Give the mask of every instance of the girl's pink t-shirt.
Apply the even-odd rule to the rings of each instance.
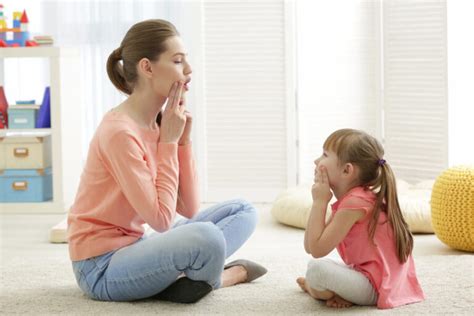
[[[141,128],[125,114],[117,111],[110,111],[105,115],[90,144],[88,155],[75,200],[68,214],[68,237],[70,258],[74,261],[82,260],[93,257],[130,245],[139,239],[144,233],[143,223],[147,223],[155,230],[160,232],[168,230],[177,213],[189,218],[196,214],[199,208],[198,181],[191,145],[179,146],[175,143],[159,143],[159,129],[153,130]]]
[[[386,212],[380,212],[379,223],[376,229],[373,242],[369,239],[368,226],[376,200],[376,196],[371,190],[360,187],[355,187],[344,196],[332,205],[332,216],[339,211],[351,209],[363,209],[367,213],[363,218],[354,224],[344,239],[337,247],[338,252],[345,264],[364,274],[374,287],[378,294],[377,307],[382,309],[391,308],[424,300],[424,294],[416,276],[415,265],[411,254],[405,262],[401,264],[397,256],[393,231],[387,220]]]

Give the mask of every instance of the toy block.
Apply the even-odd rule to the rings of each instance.
[[[5,95],[3,86],[0,86],[0,114],[1,118],[0,123],[0,128],[7,128],[8,126],[8,116],[7,112],[8,108],[8,102]]]
[[[21,17],[20,22],[23,23],[27,23],[29,22],[26,12],[26,10],[24,10]]]
[[[4,129],[7,128],[7,121],[4,116],[2,112],[0,110],[0,129]]]
[[[51,116],[50,111],[51,113],[50,104],[50,88],[49,86],[45,88],[44,94],[41,106],[39,110],[39,111],[36,123],[36,128],[50,128],[51,126]]]
[[[5,43],[0,43],[0,47],[13,47],[26,46],[30,47],[35,46],[39,46],[33,41],[26,43],[30,40],[29,37],[28,27],[29,21],[26,11],[20,12],[19,11],[13,12],[13,19],[12,28],[7,28],[5,15],[4,17],[3,12],[3,7],[0,7],[0,41],[3,41]],[[7,34],[9,32],[13,33],[13,40],[7,40]]]
[[[26,41],[25,42],[25,46],[30,47],[32,47],[39,46],[36,41],[28,40]]]

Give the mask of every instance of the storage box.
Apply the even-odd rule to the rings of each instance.
[[[8,125],[10,129],[31,129],[35,128],[38,112],[40,105],[10,105],[8,109]]]
[[[51,135],[45,135],[41,136],[14,136],[0,137],[0,170],[5,169],[44,169],[51,166]]]
[[[20,203],[25,202],[40,202],[47,201],[52,199],[52,175],[51,168],[37,170],[33,169],[15,170],[9,169],[0,171],[0,203],[9,202],[16,202]]]

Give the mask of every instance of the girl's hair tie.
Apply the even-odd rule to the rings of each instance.
[[[386,162],[386,160],[384,159],[379,159],[377,163],[379,166],[383,166]]]

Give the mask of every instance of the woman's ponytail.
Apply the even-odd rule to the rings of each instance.
[[[122,49],[118,48],[113,51],[108,58],[106,67],[109,78],[114,86],[121,91],[128,95],[130,95],[132,92],[125,78],[122,64],[119,61],[122,60]]]

